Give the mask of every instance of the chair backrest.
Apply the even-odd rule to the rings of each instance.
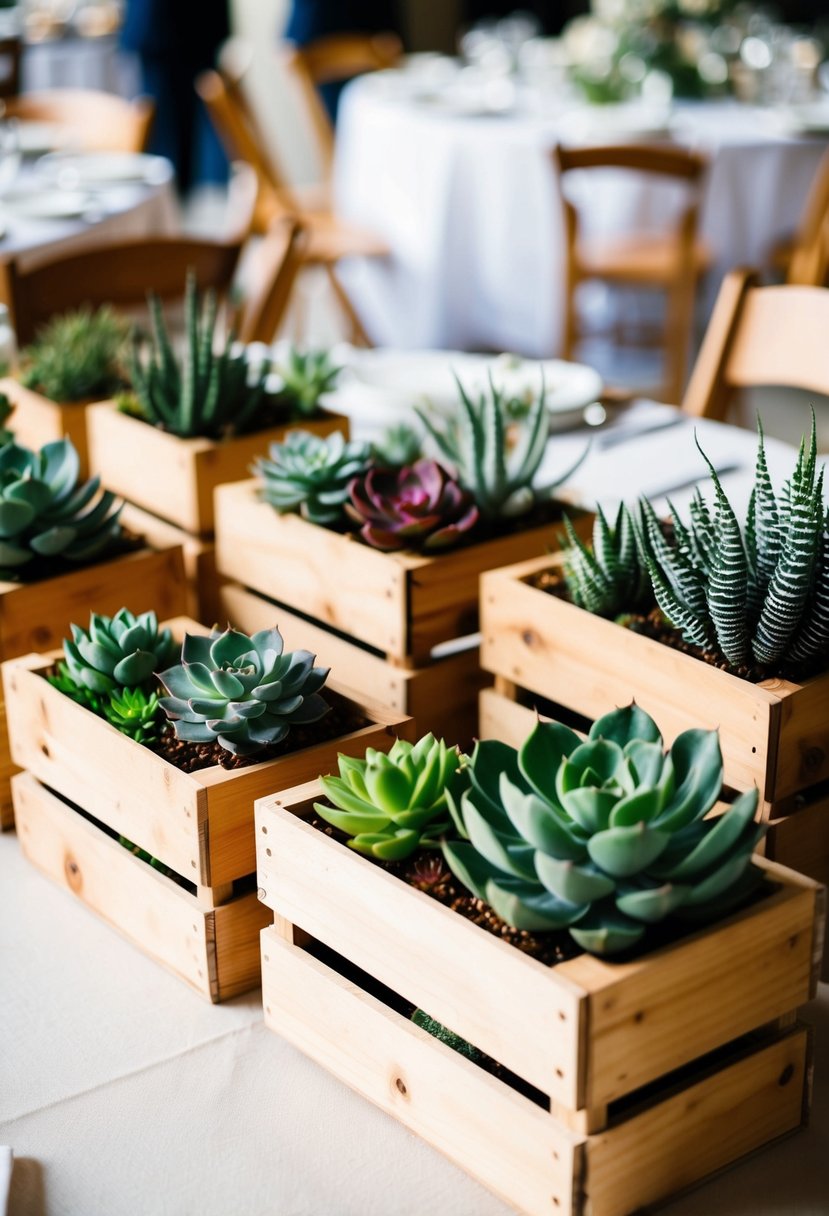
[[[256,268],[258,280],[251,290],[242,310],[239,331],[240,340],[247,343],[256,341],[270,344],[275,338],[286,313],[297,277],[305,258],[306,235],[300,224],[287,218],[276,223],[257,249]]]
[[[333,161],[334,131],[319,92],[319,86],[348,80],[365,73],[394,67],[401,59],[403,48],[400,38],[394,33],[382,32],[373,34],[343,33],[324,36],[302,46],[286,43],[283,52],[283,60],[287,70],[295,79],[311,124],[323,166],[328,176]]]
[[[20,90],[20,74],[22,54],[22,40],[19,36],[0,37],[0,98],[7,99],[18,94]]]
[[[805,285],[824,285],[829,271],[829,147],[820,162],[807,197],[801,220],[797,228],[786,278],[786,283]]]
[[[139,152],[145,150],[155,110],[152,100],[144,97],[130,101],[104,91],[79,89],[53,89],[19,95],[6,101],[6,114],[21,120],[39,121],[64,127],[73,144],[84,150]]]
[[[681,406],[686,413],[723,420],[732,396],[738,389],[760,387],[796,388],[829,396],[829,357],[825,340],[829,329],[829,287],[791,285],[760,287],[754,271],[734,270],[724,279]]]

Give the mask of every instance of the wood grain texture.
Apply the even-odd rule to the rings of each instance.
[[[280,441],[290,430],[303,429],[322,435],[338,431],[348,435],[348,419],[340,415],[325,413],[319,418],[271,428],[249,435],[233,437],[220,443],[202,438],[180,438],[123,413],[111,403],[103,403],[88,411],[90,468],[101,476],[103,484],[137,505],[196,535],[207,537],[214,531],[214,492],[219,485],[247,479],[254,458],[267,453],[270,444]]]
[[[86,413],[93,400],[86,400],[74,403],[58,403],[39,393],[25,387],[15,378],[5,377],[0,380],[0,391],[8,397],[14,407],[10,425],[13,430],[16,442],[29,448],[38,449],[48,442],[57,441],[64,437],[70,438],[79,456],[79,478],[85,480],[89,475],[89,464]]]
[[[773,805],[829,776],[829,675],[818,676],[799,684],[774,678],[755,685],[592,614],[530,585],[529,579],[544,570],[556,570],[561,560],[554,557],[493,572],[482,577],[482,668],[513,681],[532,692],[593,719],[617,705],[629,704],[632,698],[654,718],[668,744],[685,728],[719,728],[727,784],[742,791],[758,785],[768,816]]]
[[[275,912],[317,938],[504,1064],[571,1111],[600,1107],[791,1010],[813,996],[816,924],[822,913],[819,885],[760,858],[770,880],[767,897],[734,915],[629,963],[610,962],[584,954],[552,968],[545,967],[305,823],[321,788],[313,782],[256,803],[257,871],[261,897]]]
[[[252,891],[215,910],[201,904],[195,896],[127,850],[28,774],[23,772],[13,779],[14,798],[21,849],[30,862],[137,946],[209,1000],[220,1001],[259,986],[258,934],[270,918]]]

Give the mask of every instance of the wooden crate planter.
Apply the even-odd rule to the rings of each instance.
[[[276,928],[263,933],[263,981],[267,1023],[424,1136],[523,1212],[621,1216],[697,1180],[802,1122],[807,1069],[807,1042],[802,1032],[782,1033],[797,1007],[814,995],[825,893],[816,884],[762,859],[771,893],[750,907],[631,962],[611,963],[584,954],[548,969],[305,823],[320,786],[312,783],[256,803],[257,868],[261,899],[276,913]],[[352,967],[450,1027],[540,1093],[541,1106],[421,1032],[350,976]],[[308,952],[306,935],[346,960],[345,976]],[[773,1022],[778,1032],[747,1044],[741,1040]],[[729,1047],[727,1057],[711,1062],[710,1053]]]
[[[289,649],[304,647],[317,653],[319,662],[332,667],[340,684],[359,699],[372,700],[399,714],[414,717],[420,735],[429,731],[469,747],[478,730],[478,694],[484,677],[480,670],[478,646],[473,644],[421,668],[401,667],[318,625],[310,623],[237,584],[225,583],[219,590],[220,607],[219,618],[249,633],[277,622]]]
[[[772,678],[756,685],[578,608],[531,585],[537,574],[560,565],[561,558],[551,557],[485,574],[481,586],[482,668],[591,720],[613,705],[627,704],[633,699],[656,720],[667,742],[689,727],[719,728],[727,783],[739,791],[758,786],[767,817],[786,809],[798,793],[829,777],[829,672],[798,683]]]
[[[214,905],[209,893],[188,890],[138,858],[29,774],[21,772],[12,782],[19,839],[24,857],[137,946],[212,1002],[221,1001],[260,986],[259,933],[270,918],[253,889],[240,894],[231,893],[225,902]]]
[[[320,417],[275,427],[221,442],[200,438],[179,438],[120,411],[111,403],[103,403],[88,410],[88,422],[91,470],[101,475],[103,484],[133,503],[193,534],[208,537],[214,530],[214,490],[221,484],[247,478],[254,458],[267,453],[270,444],[280,441],[290,430],[305,429],[324,436],[336,431],[348,434],[348,418],[324,411]]]
[[[178,546],[159,550],[144,549],[29,584],[0,581],[0,660],[10,660],[33,651],[57,647],[69,633],[70,623],[87,623],[91,609],[111,616],[125,605],[136,611],[152,609],[164,617],[176,615],[184,610],[186,592],[182,554]],[[0,705],[0,826],[9,827],[14,823],[9,780],[16,767],[11,756],[6,723],[5,705]]]
[[[255,871],[253,801],[258,797],[336,769],[338,751],[362,754],[368,745],[387,751],[397,734],[411,738],[414,728],[409,720],[372,705],[355,705],[370,724],[347,734],[280,757],[237,769],[226,769],[218,765],[188,775],[53,688],[44,678],[58,654],[30,654],[3,667],[12,760],[55,791],[198,886],[220,888]],[[193,622],[170,622],[180,637],[185,630],[203,632],[203,627]]]
[[[216,540],[218,569],[222,575],[298,611],[373,648],[399,664],[427,664],[434,646],[474,633],[478,624],[478,584],[480,575],[509,561],[534,556],[556,547],[560,525],[551,524],[433,556],[377,551],[353,538],[310,523],[295,515],[280,515],[257,497],[255,480],[220,487],[216,495]],[[584,516],[578,527],[588,527],[590,518]]]
[[[0,392],[6,394],[14,406],[14,412],[8,424],[17,442],[26,447],[37,449],[46,443],[70,437],[80,459],[80,479],[86,479],[89,475],[89,449],[87,431],[87,410],[96,398],[72,403],[58,403],[39,393],[23,386],[17,379],[6,377],[0,380]]]
[[[121,519],[129,529],[141,535],[155,547],[180,545],[182,549],[187,590],[186,615],[208,624],[224,624],[219,593],[219,582],[216,570],[215,546],[212,540],[193,535],[128,502],[123,509]]]

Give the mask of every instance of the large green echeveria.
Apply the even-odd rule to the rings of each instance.
[[[169,695],[160,699],[161,707],[172,721],[177,739],[201,743],[216,741],[226,750],[237,755],[250,755],[284,739],[292,725],[317,722],[331,708],[318,692],[328,676],[329,668],[315,667],[313,654],[304,650],[283,653],[284,643],[277,627],[248,636],[232,629],[206,636],[185,635],[180,664],[158,674]]]
[[[719,915],[744,898],[753,878],[750,854],[765,830],[753,822],[758,791],[743,794],[723,815],[705,820],[721,791],[722,761],[717,731],[689,730],[679,736],[667,754],[653,719],[634,705],[612,712],[595,723],[586,742],[558,723],[538,722],[519,751],[495,741],[479,742],[460,783],[449,788],[449,806],[462,840],[443,842],[443,853],[455,876],[513,927],[534,931],[566,929],[585,950],[607,955],[632,947],[643,937],[646,927],[674,913],[701,918]]]
[[[446,794],[447,786],[457,771],[461,760],[460,753],[429,733],[414,744],[397,739],[388,754],[369,748],[363,759],[339,755],[339,776],[321,777],[321,785],[334,807],[315,802],[315,809],[321,817],[350,836],[348,844],[358,852],[384,860],[401,860],[421,846],[436,845],[440,836],[450,825]]]
[[[76,684],[99,693],[110,693],[118,689],[135,688],[145,683],[153,674],[173,661],[177,648],[169,627],[159,631],[157,616],[152,610],[136,616],[123,607],[113,618],[92,613],[88,632],[76,625],[71,625],[72,641],[65,640],[64,649],[67,669]]]
[[[326,526],[337,525],[344,520],[348,489],[352,479],[363,475],[369,467],[371,452],[369,443],[345,440],[341,433],[336,432],[324,438],[306,431],[291,431],[282,442],[271,445],[268,458],[260,458],[254,463],[253,472],[261,479],[260,496],[280,513],[297,513],[310,522]]]

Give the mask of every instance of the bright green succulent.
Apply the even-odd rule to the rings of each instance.
[[[488,518],[514,517],[526,514],[538,504],[550,501],[554,492],[581,464],[589,449],[589,445],[571,468],[542,487],[533,485],[546,451],[549,429],[543,375],[540,390],[530,405],[524,418],[517,422],[511,416],[509,399],[490,379],[489,388],[474,401],[458,380],[460,408],[457,420],[438,422],[430,413],[418,408],[418,415],[443,456],[453,468],[461,485],[471,493],[482,515]],[[516,431],[516,442],[508,449],[508,435]]]
[[[0,392],[0,445],[4,445],[13,442],[14,438],[13,432],[4,425],[13,413],[14,406],[7,394]]]
[[[673,540],[669,539],[649,502],[642,500],[641,545],[658,605],[688,643],[722,655],[733,669],[755,664],[772,673],[825,660],[829,652],[829,518],[823,490],[824,472],[818,469],[814,416],[810,441],[802,441],[795,471],[777,496],[771,485],[760,426],[754,485],[744,532],[709,460],[699,448],[709,468],[715,492],[713,508],[697,492],[691,504],[689,523],[684,523],[672,507]]]
[[[94,560],[105,552],[120,535],[119,510],[111,491],[99,492],[99,478],[78,485],[79,459],[71,440],[66,438],[46,444],[39,452],[11,443],[0,447],[0,576],[15,574],[37,557],[62,559],[79,564]]]
[[[132,385],[145,420],[177,436],[219,439],[253,430],[268,423],[267,414],[274,404],[266,392],[266,382],[270,369],[267,361],[251,370],[245,349],[228,338],[221,353],[214,352],[214,335],[217,313],[217,301],[214,291],[207,292],[202,307],[199,303],[194,275],[188,274],[185,301],[186,343],[182,359],[177,359],[170,341],[159,299],[150,293],[149,304],[152,327],[152,341],[146,359],[142,355],[142,342],[137,338],[130,366]]]
[[[757,877],[750,856],[765,829],[753,822],[758,796],[756,789],[741,796],[719,817],[704,819],[721,792],[722,762],[717,731],[689,730],[679,736],[667,754],[654,721],[635,705],[614,711],[595,723],[586,742],[565,726],[539,721],[519,750],[495,741],[479,742],[464,773],[465,788],[449,787],[449,803],[462,841],[444,841],[443,853],[455,876],[509,924],[530,931],[567,929],[580,946],[594,953],[611,954],[637,945],[648,926],[674,914],[702,919],[720,915],[743,899]]]
[[[161,698],[161,707],[172,721],[177,738],[197,743],[218,742],[222,748],[238,756],[251,755],[284,739],[293,725],[317,722],[330,708],[318,691],[326,680],[329,668],[314,667],[314,656],[305,650],[283,653],[284,645],[279,629],[261,630],[251,637],[229,628],[225,632],[204,636],[185,635],[180,664],[158,674],[169,695]]]
[[[256,461],[253,471],[261,479],[260,496],[280,513],[297,513],[312,523],[329,526],[343,522],[350,481],[366,473],[370,463],[370,448],[367,443],[355,441],[347,442],[339,431],[323,438],[306,431],[291,431],[282,442],[271,445],[268,459],[262,457]]]
[[[108,700],[107,694],[97,693],[83,685],[79,685],[71,674],[65,661],[59,661],[53,674],[47,675],[47,681],[59,691],[74,701],[100,716],[104,716],[104,708]]]
[[[447,786],[458,769],[461,757],[457,750],[428,734],[414,744],[397,739],[388,754],[368,748],[363,759],[339,755],[339,776],[321,777],[321,786],[333,806],[316,802],[315,809],[321,817],[350,836],[349,846],[359,852],[383,860],[401,860],[420,847],[434,845],[450,824],[446,795]]]
[[[123,847],[129,851],[140,860],[151,866],[166,876],[175,878],[174,872],[158,859],[153,856],[123,836],[118,836],[118,843]]]
[[[372,458],[377,467],[395,469],[415,464],[422,456],[423,439],[419,431],[405,421],[387,427],[372,446]]]
[[[21,383],[62,404],[97,398],[109,397],[124,386],[124,358],[131,329],[130,324],[105,305],[93,312],[87,307],[56,317],[41,329],[34,343],[21,353],[25,368]]]
[[[282,383],[279,393],[280,398],[296,414],[307,417],[312,416],[317,412],[321,396],[333,390],[342,369],[333,363],[327,351],[312,351],[302,352],[292,345],[285,361],[276,365],[275,369],[281,377]]]
[[[177,652],[177,645],[168,627],[159,631],[156,613],[149,611],[136,616],[123,607],[113,618],[92,613],[88,632],[77,625],[71,624],[72,640],[64,642],[64,651],[68,672],[76,684],[100,693],[107,693],[144,684],[157,672],[172,662]]]
[[[110,724],[139,744],[146,745],[157,742],[164,719],[158,694],[154,692],[149,693],[139,688],[124,688],[111,693],[103,706],[103,715]]]
[[[572,602],[592,613],[607,617],[638,610],[648,599],[652,603],[648,575],[640,556],[635,526],[626,506],[621,503],[613,526],[609,524],[602,510],[598,507],[593,529],[592,547],[587,547],[577,534],[569,518],[565,515],[566,542],[562,542],[563,569],[566,588]]]

